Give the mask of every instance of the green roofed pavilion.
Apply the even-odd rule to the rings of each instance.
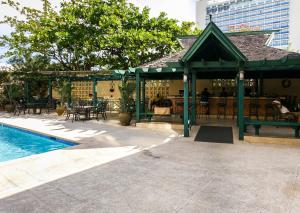
[[[200,36],[191,36],[183,37],[179,39],[182,46],[182,50],[135,68],[130,69],[131,72],[135,72],[136,78],[136,121],[140,122],[141,109],[140,104],[141,96],[145,96],[145,89],[141,90],[141,82],[148,80],[164,80],[183,79],[184,101],[184,136],[189,137],[189,125],[196,123],[196,79],[237,79],[237,96],[239,135],[240,140],[244,138],[244,78],[300,78],[300,54],[267,46],[272,39],[273,31],[264,31],[229,33],[225,34],[212,22],[210,22]],[[189,104],[189,91],[191,91],[191,96],[192,102]]]

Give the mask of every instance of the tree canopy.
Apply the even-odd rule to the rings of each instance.
[[[200,30],[194,28],[193,22],[182,22],[181,24],[176,20],[168,18],[166,13],[162,13],[157,17],[150,17],[150,9],[146,7],[140,9],[132,4],[127,3],[126,0],[80,0],[62,1],[59,11],[52,7],[48,0],[42,0],[44,7],[40,10],[27,7],[23,7],[15,0],[6,0],[1,3],[5,4],[15,9],[22,15],[21,19],[6,16],[2,22],[8,24],[15,29],[10,35],[0,37],[0,46],[7,45],[9,49],[4,56],[9,58],[11,63],[19,69],[28,69],[37,71],[54,69],[67,70],[89,70],[95,66],[105,67],[109,69],[126,69],[130,67],[135,67],[141,64],[154,60],[172,52],[180,47],[177,38],[184,35],[199,34]]]

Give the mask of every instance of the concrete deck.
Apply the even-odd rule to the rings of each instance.
[[[162,132],[155,132],[145,129],[130,127],[121,127],[117,121],[84,121],[77,122],[65,121],[64,117],[58,117],[55,115],[48,115],[44,115],[12,117],[8,115],[0,117],[0,123],[17,126],[18,127],[72,141],[78,143],[78,145],[64,149],[31,156],[10,161],[4,162],[0,162],[0,199],[7,196],[26,190],[69,175],[127,156],[134,154],[143,150],[148,149],[176,138],[179,135],[171,130]]]
[[[11,184],[12,193],[2,194],[0,201],[0,212],[56,212],[195,212],[256,212],[288,212],[295,213],[300,212],[300,148],[280,145],[273,145],[251,144],[235,140],[235,144],[220,144],[193,142],[193,138],[181,138],[172,131],[160,131],[130,127],[120,127],[112,122],[67,122],[50,117],[23,118],[1,118],[0,122],[14,123],[27,128],[34,124],[33,129],[68,137],[82,144],[69,150],[60,150],[40,155],[1,164],[0,169],[2,187]],[[18,191],[13,188],[25,182],[29,184]],[[29,162],[27,169],[23,163]],[[61,173],[56,177],[53,173]],[[15,175],[7,178],[7,174]],[[2,170],[6,165],[8,170]],[[52,160],[55,166],[50,165]]]

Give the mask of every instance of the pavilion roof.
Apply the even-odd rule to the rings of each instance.
[[[272,34],[269,32],[255,32],[251,33],[250,31],[246,33],[233,33],[225,34],[229,39],[246,57],[248,61],[278,60],[288,57],[290,59],[295,59],[300,58],[300,54],[298,53],[288,51],[268,46],[268,42]],[[169,55],[159,59],[142,65],[141,68],[150,68],[167,67],[167,63],[172,62],[179,62],[182,58],[187,52],[198,38],[197,36],[190,36],[179,39],[181,44],[183,48],[177,52],[173,53]]]

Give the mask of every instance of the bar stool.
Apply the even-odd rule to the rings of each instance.
[[[267,122],[269,116],[270,117],[274,120],[275,120],[275,115],[274,108],[272,104],[273,103],[266,103],[264,106],[265,110],[265,114],[264,118]]]
[[[236,119],[235,118],[235,116],[237,112],[237,104],[236,99],[233,100],[232,109],[232,120]]]
[[[220,117],[223,113],[224,119],[226,119],[227,103],[227,98],[225,97],[220,97],[217,105],[217,119],[220,119]]]
[[[297,96],[293,96],[292,98],[291,105],[291,111],[296,111],[297,109]]]
[[[204,118],[209,119],[209,102],[200,101],[200,117],[206,117]]]
[[[259,119],[259,108],[260,106],[258,102],[258,99],[256,98],[251,97],[250,99],[249,108],[249,117],[251,120],[251,116],[255,116],[258,121]]]
[[[175,107],[174,114],[176,115],[180,115],[178,116],[182,115],[183,111],[184,103],[181,101],[176,101],[175,103]]]

